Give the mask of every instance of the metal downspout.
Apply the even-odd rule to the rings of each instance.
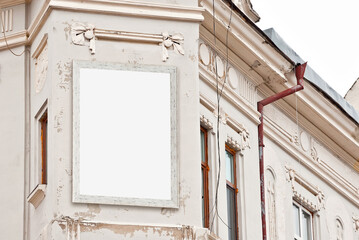
[[[304,88],[303,83],[303,78],[307,63],[302,64],[297,64],[295,68],[295,72],[297,81],[297,85],[293,87],[271,96],[262,100],[257,103],[257,109],[260,114],[260,123],[258,127],[258,132],[259,154],[260,182],[261,200],[261,204],[262,230],[263,240],[267,240],[266,222],[265,203],[265,194],[264,171],[264,155],[263,130],[264,123],[263,122],[263,108],[267,105],[287,96],[292,94],[303,89]]]

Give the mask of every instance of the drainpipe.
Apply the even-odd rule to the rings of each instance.
[[[266,224],[265,203],[265,194],[264,171],[264,157],[263,150],[264,146],[263,139],[263,125],[264,127],[263,118],[263,108],[267,105],[285,97],[303,89],[304,88],[303,83],[303,78],[307,63],[302,64],[297,64],[295,68],[295,72],[297,81],[297,85],[293,87],[271,96],[262,100],[257,103],[257,109],[260,114],[260,123],[258,127],[258,135],[259,149],[260,179],[261,201],[262,228],[263,240],[267,240]]]

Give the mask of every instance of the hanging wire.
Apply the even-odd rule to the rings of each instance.
[[[5,18],[4,21],[2,17],[0,17],[1,25],[3,33],[4,40],[7,48],[13,55],[19,57],[23,55],[25,53],[26,49],[25,47],[24,50],[19,54],[15,53],[9,46],[5,32],[5,23],[4,25]],[[0,12],[2,12],[2,10],[4,9],[0,8]]]
[[[227,228],[232,229],[228,225],[222,218],[219,214],[218,209],[218,197],[219,185],[221,174],[221,156],[220,138],[219,140],[220,132],[220,101],[223,94],[224,87],[226,83],[227,78],[228,62],[228,36],[232,18],[233,6],[233,1],[231,4],[231,8],[229,22],[226,33],[226,58],[225,79],[220,90],[219,84],[218,73],[218,68],[216,59],[217,55],[214,50],[214,59],[215,66],[214,66],[216,81],[216,85],[217,107],[217,133],[218,165],[218,169],[216,185],[215,202],[211,212],[214,210],[214,212],[210,229],[213,230],[213,226],[215,217],[216,216],[224,223]],[[213,12],[212,10],[213,21],[214,43],[216,46],[215,13],[215,5],[214,0],[212,2],[212,6]]]

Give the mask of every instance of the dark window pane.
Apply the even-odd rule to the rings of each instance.
[[[201,184],[202,196],[201,194],[202,198],[202,224],[204,228],[205,226],[205,206],[204,191],[204,170],[202,167],[201,171],[202,179]]]
[[[309,214],[303,211],[302,212],[303,226],[303,230],[302,234],[303,236],[303,240],[311,240],[311,218]]]
[[[235,190],[231,188],[227,185],[227,207],[228,223],[227,221],[228,227],[228,239],[231,240],[236,240],[236,218],[235,199]]]

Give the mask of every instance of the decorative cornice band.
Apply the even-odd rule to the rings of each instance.
[[[120,15],[147,17],[154,18],[165,19],[200,22],[204,19],[202,15],[203,8],[197,7],[181,6],[166,4],[151,3],[132,1],[120,0],[116,1],[106,0],[89,0],[85,2],[83,1],[59,0],[51,0],[50,7],[54,9],[71,10],[90,12],[102,13]]]
[[[330,172],[324,166],[313,161],[310,156],[299,150],[292,144],[288,144],[288,138],[277,131],[277,130],[268,119],[265,117],[266,122],[264,130],[265,137],[271,139],[277,143],[283,150],[287,152],[296,159],[304,166],[306,167],[312,172],[319,177],[325,182],[329,184],[334,189],[339,193],[350,201],[356,206],[359,207],[359,198],[358,189],[353,189],[347,182]]]
[[[22,32],[13,33],[15,34],[6,35],[6,42],[4,37],[0,37],[0,51],[9,48],[17,47],[18,46],[25,45],[27,42],[27,32],[25,31],[20,31]],[[7,45],[6,43],[7,41]]]
[[[1,0],[0,4],[0,8],[4,8],[18,5],[22,4],[29,3],[32,1],[30,0]]]
[[[89,0],[85,2],[81,1],[63,0],[46,0],[39,14],[31,24],[28,30],[29,34],[29,43],[31,43],[42,27],[53,9],[94,13],[141,17],[146,18],[175,20],[193,22],[199,22],[203,20],[203,8],[161,4],[126,1],[94,0]]]
[[[226,85],[224,87],[223,93],[223,97],[234,106],[243,113],[251,120],[255,123],[259,124],[260,123],[259,118],[260,116],[258,111],[244,99],[240,96],[237,94]],[[200,79],[201,79],[207,84],[215,90],[217,86],[216,81],[213,77],[207,70],[203,68],[201,64],[199,66],[199,71]],[[220,86],[221,88],[221,83]]]

